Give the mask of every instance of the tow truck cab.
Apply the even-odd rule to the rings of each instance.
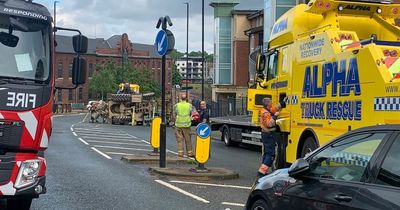
[[[381,124],[400,124],[400,4],[385,0],[311,0],[306,4],[302,4],[293,8],[279,18],[273,26],[268,46],[268,52],[264,55],[259,55],[254,83],[248,91],[248,108],[252,113],[251,123],[259,125],[259,111],[262,107],[261,100],[265,97],[271,97],[273,104],[286,99],[287,107],[281,111],[280,117],[277,121],[277,128],[281,135],[278,154],[280,166],[290,163],[347,131],[366,126]]]
[[[0,0],[0,126],[0,199],[6,199],[8,208],[28,209],[32,199],[46,192],[45,183],[46,161],[42,152],[47,149],[52,131],[52,113],[53,97],[55,89],[54,77],[55,43],[53,35],[52,18],[48,10],[43,6],[28,0]],[[87,38],[78,34],[74,39],[74,48],[77,52],[77,56],[74,60],[73,71],[73,82],[76,86],[85,82],[85,60],[78,55],[86,52],[87,46]]]

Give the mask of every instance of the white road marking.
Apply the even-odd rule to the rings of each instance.
[[[81,138],[78,138],[81,142],[87,145],[88,145],[90,144]]]
[[[89,140],[87,141],[90,142],[97,143],[112,144],[127,145],[134,146],[138,146],[147,147],[150,145],[130,143],[118,142],[103,141]]]
[[[236,206],[241,207],[245,207],[245,204],[235,203],[227,202],[223,202],[220,204],[225,205]]]
[[[128,134],[125,134],[133,138],[137,139],[138,137]]]
[[[95,138],[99,138],[114,139],[132,139],[131,137],[125,136],[117,136],[109,135],[93,134],[82,134],[80,133],[81,136],[91,137]]]
[[[113,131],[105,132],[95,132],[97,133],[91,132],[89,132],[75,131],[81,135],[99,136],[101,136],[113,138],[127,138],[132,139],[132,138],[126,135],[122,134],[118,134],[110,133]]]
[[[76,128],[74,129],[85,131],[96,131],[97,130],[98,131],[102,131],[106,129],[104,128],[94,128],[96,127],[89,128],[85,128],[79,127],[81,128]]]
[[[181,193],[194,199],[204,203],[210,203],[209,201],[202,198],[198,196],[181,189],[170,184],[161,180],[156,180],[154,181],[169,188]]]
[[[209,186],[218,187],[229,188],[244,189],[248,190],[252,188],[250,187],[240,186],[230,185],[216,184],[206,183],[190,182],[174,180],[169,182],[173,183],[186,184],[196,185]]]
[[[140,151],[154,151],[152,150],[146,149],[134,148],[130,148],[118,147],[108,146],[98,145],[94,145],[94,147],[101,148],[117,149],[123,150],[127,150]]]
[[[134,140],[122,139],[124,140],[116,139],[117,140],[113,139],[115,140],[108,138],[104,138],[89,136],[83,136],[85,139],[96,140],[100,142],[106,141],[110,141],[111,140],[117,142],[129,142],[142,143],[142,141]]]
[[[178,155],[178,153],[177,152],[173,152],[173,151],[167,149],[166,152],[172,153],[173,154]],[[152,144],[150,142],[145,140],[140,140],[143,142],[150,145]],[[193,160],[195,159],[193,158],[188,158]],[[186,157],[188,156],[183,156]]]
[[[70,128],[71,132],[75,131],[74,130],[72,126]]]
[[[78,137],[76,136],[79,136],[74,132],[72,132],[74,136]]]
[[[106,152],[106,154],[115,155],[136,155],[134,154],[129,153],[125,153],[111,152]]]
[[[113,159],[111,157],[107,155],[93,147],[90,148],[95,151],[104,157],[108,159]]]

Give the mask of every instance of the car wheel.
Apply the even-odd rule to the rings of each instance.
[[[32,199],[30,198],[28,199],[8,199],[7,202],[7,209],[12,210],[29,210],[31,205]]]
[[[306,138],[301,151],[301,157],[305,157],[306,155],[307,154],[313,151],[318,148],[318,145],[317,145],[314,137],[310,136]]]
[[[269,209],[266,202],[264,200],[260,199],[258,200],[252,205],[251,210],[267,210]]]

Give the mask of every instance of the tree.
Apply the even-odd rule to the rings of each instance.
[[[161,88],[158,82],[153,79],[151,75],[149,70],[143,70],[135,69],[131,63],[125,63],[121,65],[111,61],[97,67],[98,71],[94,74],[92,79],[90,83],[90,92],[101,95],[101,97],[103,100],[107,93],[115,93],[120,83],[127,83],[136,84],[140,85],[142,93],[153,92],[158,96],[159,96],[161,92]]]
[[[104,99],[107,93],[111,93],[115,91],[117,87],[117,83],[115,83],[116,80],[114,72],[114,64],[112,63],[106,63],[105,65],[101,66],[100,65],[95,68],[99,70],[93,75],[93,76],[90,82],[90,87],[89,85],[90,92],[94,93],[97,96],[101,95],[101,99]]]
[[[182,58],[185,54],[180,52],[175,49],[173,49],[169,55],[173,60],[174,62]]]
[[[173,63],[172,76],[172,84],[175,85],[181,85],[182,81],[182,77],[179,72],[176,65],[174,64]]]

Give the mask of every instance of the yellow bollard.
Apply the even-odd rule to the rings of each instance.
[[[133,128],[135,125],[135,107],[133,107],[132,110],[132,117],[131,122]]]
[[[161,121],[162,123],[161,117],[156,117],[152,120],[151,129],[151,144],[153,148],[154,149],[158,149],[160,146],[160,131]]]
[[[196,160],[199,164],[199,168],[204,168],[204,164],[209,160],[210,155],[211,129],[208,124],[204,123],[201,123],[197,126],[196,131],[197,135],[196,140],[196,151],[195,156]]]

